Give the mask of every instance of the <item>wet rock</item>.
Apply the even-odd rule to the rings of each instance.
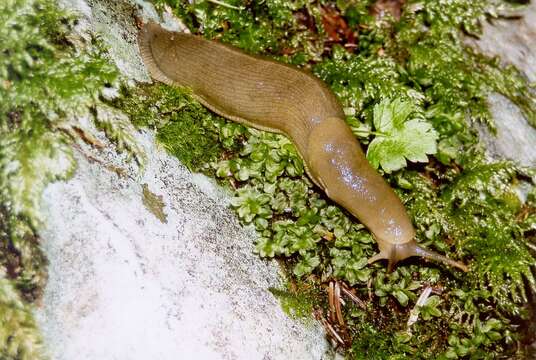
[[[536,2],[532,1],[530,5],[521,13],[521,17],[517,19],[497,19],[483,24],[484,35],[479,39],[468,39],[467,42],[489,55],[499,57],[503,63],[515,65],[532,82],[536,81]],[[492,94],[489,98],[492,113],[494,117],[497,129],[496,137],[483,125],[478,128],[490,159],[511,159],[525,166],[536,166],[536,129],[530,126],[519,109],[509,100],[498,94]]]
[[[505,18],[493,19],[483,23],[483,36],[479,39],[468,39],[468,42],[476,46],[484,53],[494,56],[499,56],[504,63],[512,64],[525,73],[525,74],[531,82],[536,81],[536,2],[533,1],[521,12],[519,18]]]
[[[492,134],[486,126],[482,125],[477,126],[481,140],[484,144],[488,156],[494,160],[507,159],[512,160],[524,166],[536,167],[536,130],[527,121],[518,107],[513,104],[510,100],[499,94],[495,93],[490,95],[488,99],[492,114],[494,119],[497,132],[496,135]]]

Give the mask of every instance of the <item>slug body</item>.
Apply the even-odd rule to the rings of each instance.
[[[187,34],[167,31],[155,23],[148,23],[140,30],[138,41],[143,60],[153,78],[169,85],[191,88],[196,99],[213,111],[231,120],[259,129],[284,134],[292,140],[303,160],[308,175],[331,199],[345,208],[371,230],[379,245],[380,253],[369,260],[388,259],[390,269],[396,262],[411,256],[422,256],[445,262],[466,271],[466,266],[418,246],[414,239],[415,232],[411,222],[400,200],[379,174],[369,164],[357,140],[344,120],[344,112],[334,95],[325,84],[313,76],[290,66],[246,54],[234,48]]]

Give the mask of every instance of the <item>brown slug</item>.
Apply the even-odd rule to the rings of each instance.
[[[381,252],[370,259],[368,263],[387,258],[389,271],[399,261],[412,256],[420,256],[440,261],[467,272],[466,265],[421,247],[414,240],[415,230],[401,201],[380,175],[369,164],[357,140],[344,120],[344,113],[335,96],[323,82],[302,70],[270,60],[248,55],[235,48],[188,34],[167,31],[155,23],[148,23],[139,31],[138,42],[143,60],[153,78],[168,85],[192,88],[194,97],[211,110],[226,118],[259,129],[284,134],[292,140],[304,162],[307,174],[331,199],[345,208],[371,230]]]

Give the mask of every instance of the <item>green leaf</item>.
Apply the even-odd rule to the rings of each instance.
[[[261,237],[258,241],[255,246],[255,251],[262,257],[273,257],[277,254],[281,253],[281,249],[278,243],[274,242],[271,238],[265,237]]]
[[[437,142],[438,136],[433,128],[419,113],[417,106],[407,100],[396,99],[392,100],[386,99],[374,106],[373,120],[377,135],[368,146],[367,158],[375,168],[381,167],[388,173],[405,167],[408,160],[415,162],[428,162],[427,154],[435,154],[437,150]]]
[[[449,348],[445,354],[445,357],[448,359],[457,359],[458,357],[458,356],[453,348]]]
[[[401,305],[405,307],[408,304],[409,298],[405,292],[401,290],[397,290],[393,292],[393,294],[400,304]]]
[[[438,296],[434,295],[430,297],[429,297],[424,304],[421,309],[421,315],[423,319],[424,320],[428,320],[432,318],[433,317],[440,317],[441,313],[440,309],[437,308],[440,303],[440,299]]]
[[[311,256],[308,254],[302,258],[295,266],[293,271],[296,276],[301,277],[304,275],[310,274],[320,263],[320,258],[317,256]]]

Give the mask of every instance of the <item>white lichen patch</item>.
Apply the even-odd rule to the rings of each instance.
[[[43,245],[50,260],[50,279],[39,315],[42,331],[54,359],[263,359],[320,359],[327,349],[322,330],[317,327],[309,328],[288,318],[282,311],[278,302],[266,289],[280,284],[277,266],[260,260],[253,252],[254,233],[241,228],[231,212],[225,205],[208,197],[194,184],[192,174],[176,160],[154,146],[152,135],[140,135],[140,142],[150,156],[145,172],[141,178],[133,173],[122,177],[102,166],[113,153],[101,154],[100,162],[90,161],[78,152],[78,170],[71,180],[50,185],[44,195],[44,211],[47,225],[42,234]],[[164,202],[168,223],[162,223],[142,205],[142,183],[146,183]]]

